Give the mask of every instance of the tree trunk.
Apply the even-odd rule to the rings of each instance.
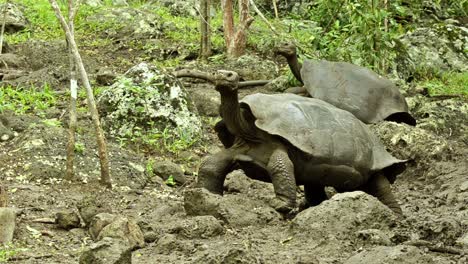
[[[200,11],[201,31],[201,35],[200,52],[199,57],[204,60],[206,60],[211,54],[211,44],[210,37],[211,39],[210,18],[210,7],[211,5],[210,0],[201,0],[200,3]]]
[[[68,132],[69,136],[67,146],[66,176],[64,177],[68,180],[72,180],[74,177],[74,170],[75,148],[75,135],[77,119],[76,112],[77,90],[76,65],[71,47],[67,40],[67,45],[69,52],[70,74],[70,86],[71,94],[69,110],[69,128]],[[74,5],[74,0],[68,0],[68,24],[71,34],[74,35],[74,20],[79,2]]]
[[[224,12],[223,17],[223,21],[225,41],[227,50],[227,56],[230,58],[235,58],[240,56],[245,53],[246,43],[246,34],[248,28],[254,20],[249,14],[249,0],[239,0],[239,24],[236,32],[234,29],[233,9],[233,5],[232,0],[223,0],[222,3]]]
[[[94,98],[92,89],[85,69],[74,38],[65,20],[62,15],[59,7],[56,0],[49,0],[50,3],[55,12],[56,16],[65,32],[67,40],[70,45],[76,64],[80,73],[83,84],[85,86],[87,94],[88,107],[89,107],[91,114],[96,133],[98,149],[100,159],[101,171],[101,178],[100,180],[102,184],[109,188],[112,188],[109,169],[109,163],[107,153],[107,148],[105,139],[103,131],[101,127],[99,117]]]
[[[2,54],[3,42],[5,28],[6,22],[6,17],[7,9],[9,4],[9,0],[5,2],[3,8],[3,19],[1,28],[0,33],[0,54]]]

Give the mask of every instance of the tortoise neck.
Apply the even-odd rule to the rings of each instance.
[[[238,93],[236,89],[235,91],[229,90],[230,91],[224,90],[220,90],[221,98],[221,105],[220,109],[222,118],[223,118],[230,133],[234,134],[236,136],[241,136],[243,130],[241,124],[244,122],[240,112],[240,107],[238,99]]]
[[[300,71],[301,71],[302,66],[299,62],[298,59],[297,54],[296,54],[286,57],[289,66],[292,72],[296,79],[302,83],[304,83],[303,82]]]

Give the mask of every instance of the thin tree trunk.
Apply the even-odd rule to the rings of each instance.
[[[7,9],[9,4],[9,0],[5,2],[3,8],[3,19],[0,34],[0,54],[2,54],[3,44],[4,30],[5,32],[6,19]]]
[[[80,55],[75,41],[65,20],[62,15],[59,7],[56,0],[49,0],[50,3],[66,35],[67,39],[69,43],[77,66],[80,73],[83,84],[85,86],[87,94],[88,106],[90,110],[94,126],[96,131],[98,150],[100,159],[101,169],[101,178],[100,180],[102,184],[109,188],[112,188],[109,169],[109,163],[107,153],[107,148],[105,139],[103,131],[101,127],[99,117],[94,98],[92,89],[85,69]]]
[[[206,60],[211,54],[211,44],[210,37],[211,39],[210,18],[210,7],[211,5],[210,0],[201,0],[200,3],[200,12],[201,30],[201,34],[200,53],[199,57],[202,59]]]
[[[0,183],[0,207],[7,207],[8,205],[8,197],[7,188],[3,186]]]
[[[226,47],[230,47],[231,40],[234,34],[234,26],[233,9],[233,5],[232,0],[222,0],[223,16],[224,40],[225,38]]]
[[[235,58],[240,56],[245,53],[246,43],[246,35],[247,30],[253,21],[254,20],[249,14],[249,0],[239,0],[239,24],[236,31],[234,31],[233,10],[233,5],[232,0],[223,0],[223,5],[224,13],[223,22],[225,39],[227,50],[227,56],[230,58]]]
[[[67,145],[66,177],[64,177],[68,180],[72,180],[74,177],[74,170],[75,148],[75,135],[77,119],[76,112],[77,91],[76,66],[72,51],[71,46],[67,40],[67,44],[69,51],[70,75],[70,88],[71,94],[69,110],[69,131],[68,129],[69,139]],[[68,24],[70,31],[71,35],[74,35],[74,19],[81,0],[77,0],[76,4],[74,4],[73,0],[68,0]]]
[[[250,0],[250,4],[251,4],[254,10],[270,28],[274,34],[278,36],[279,34],[277,33],[275,28],[269,22],[261,12],[258,8],[253,0]],[[273,0],[273,3],[275,3],[275,0]]]
[[[276,5],[276,0],[272,0],[273,5],[274,9],[275,17],[277,19],[279,18],[277,4]]]

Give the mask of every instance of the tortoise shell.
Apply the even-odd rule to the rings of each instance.
[[[401,94],[397,87],[390,81],[380,76],[374,72],[366,68],[345,62],[337,62],[304,60],[301,70],[301,74],[305,87],[313,98],[321,99],[339,108],[350,112],[363,122],[368,123],[376,123],[384,119],[404,122],[411,125],[415,125],[416,121],[408,112],[408,106],[405,99]]]
[[[248,107],[255,118],[255,125],[260,129],[272,135],[278,136],[291,144],[311,160],[333,166],[349,166],[366,175],[388,168],[396,164],[404,163],[405,161],[394,158],[385,148],[378,138],[372,133],[366,125],[350,113],[321,100],[313,98],[307,98],[292,94],[266,94],[258,93],[244,97],[241,101],[241,107]]]

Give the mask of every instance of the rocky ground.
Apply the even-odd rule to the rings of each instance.
[[[66,99],[40,117],[33,115],[18,115],[8,111],[0,113],[0,181],[8,188],[9,206],[16,209],[17,216],[14,243],[17,253],[9,259],[13,263],[126,263],[181,263],[370,263],[468,263],[468,125],[468,105],[466,97],[430,97],[417,87],[405,84],[401,87],[418,122],[416,128],[386,121],[370,127],[379,136],[392,154],[399,158],[409,160],[407,170],[398,177],[392,188],[403,209],[404,218],[399,218],[374,198],[361,192],[336,194],[332,189],[327,190],[331,199],[317,206],[289,216],[281,215],[268,205],[274,194],[272,185],[249,179],[240,171],[231,172],[225,184],[225,195],[221,197],[192,188],[200,161],[206,154],[216,152],[221,146],[212,129],[213,119],[218,114],[219,95],[206,83],[183,80],[184,88],[203,122],[201,143],[176,154],[149,153],[134,147],[122,147],[114,137],[108,139],[113,189],[108,191],[98,185],[99,164],[90,116],[80,113],[78,140],[84,145],[76,160],[77,179],[72,182],[64,181],[67,113]],[[63,42],[27,42],[19,45],[10,45],[8,53],[0,56],[10,67],[2,68],[2,79],[12,84],[49,82],[61,94],[66,84],[66,50]],[[114,77],[131,68],[117,63],[124,57],[134,66],[141,62],[142,51],[121,49],[126,41],[119,41],[100,52],[84,46],[83,54],[93,80],[104,85],[114,83]],[[251,55],[225,64],[222,68],[238,71],[245,80],[277,78],[284,61]],[[287,82],[281,77],[272,85],[242,90],[241,96],[255,92],[275,93]],[[198,65],[187,61],[185,67],[220,68],[219,65]],[[62,121],[60,127],[50,120]],[[298,199],[304,195],[298,188]]]

